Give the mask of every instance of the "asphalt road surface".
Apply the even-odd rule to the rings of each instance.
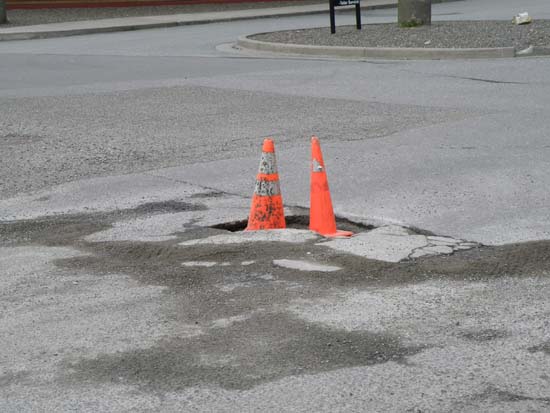
[[[0,42],[0,411],[454,411],[548,411],[550,407],[550,282],[549,157],[550,60],[546,58],[424,62],[360,61],[260,57],[224,52],[239,34],[328,25],[328,16],[306,16],[44,40]],[[470,245],[455,253],[387,262],[344,253],[304,230],[309,199],[309,138],[314,134],[321,138],[335,207],[342,225],[362,234],[388,224],[409,228],[409,238],[447,236]],[[294,230],[278,239],[244,239],[234,232],[246,217],[263,137],[275,138],[283,196]],[[517,10],[512,2],[472,1],[434,5],[434,19],[506,19],[526,8],[535,18],[550,18],[544,2],[532,0]],[[366,22],[392,21],[395,10],[367,12]],[[353,23],[353,16],[338,15],[338,24]]]

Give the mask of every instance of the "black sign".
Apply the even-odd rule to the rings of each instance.
[[[344,6],[358,5],[360,4],[360,0],[332,0],[334,1],[334,5],[335,7]]]
[[[336,31],[335,22],[335,7],[345,6],[349,6],[354,5],[356,13],[356,26],[358,30],[361,30],[361,21],[360,4],[360,0],[329,0],[331,32],[333,35]]]

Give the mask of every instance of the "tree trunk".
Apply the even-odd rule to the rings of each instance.
[[[6,9],[6,5],[5,0],[0,0],[0,24],[7,23]]]
[[[402,27],[413,27],[423,25],[431,25],[431,0],[398,0],[398,24]]]

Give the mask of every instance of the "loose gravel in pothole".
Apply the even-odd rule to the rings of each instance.
[[[434,48],[479,48],[512,47],[521,50],[531,46],[550,46],[550,20],[536,20],[532,23],[527,25],[516,25],[509,21],[457,21],[433,22],[431,26],[426,26],[410,28],[401,28],[396,23],[364,25],[362,30],[356,30],[355,26],[345,26],[337,27],[337,32],[331,36],[329,28],[318,28],[267,33],[251,36],[253,40],[283,43],[329,46],[370,47],[411,47]]]

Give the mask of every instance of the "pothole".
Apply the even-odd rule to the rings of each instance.
[[[233,234],[222,234],[201,239],[189,240],[179,244],[183,246],[202,244],[228,244],[265,241],[307,242],[312,241],[337,251],[382,261],[393,262],[418,259],[426,256],[449,255],[462,250],[472,249],[479,246],[479,244],[449,237],[437,236],[429,232],[396,225],[384,225],[377,227],[353,221],[340,217],[336,217],[336,225],[339,230],[352,231],[353,237],[320,239],[321,235],[309,231],[309,217],[306,213],[286,216],[286,229],[243,232],[247,225],[247,220],[234,221],[216,224],[208,228],[227,231]],[[317,240],[311,238],[311,234],[318,236]]]
[[[340,217],[336,217],[336,222],[338,229],[358,233],[372,230],[376,228],[372,225],[368,225],[361,223],[355,222],[346,218]],[[290,229],[309,229],[309,215],[291,215],[285,217],[286,223],[286,227]],[[224,230],[232,232],[237,232],[245,230],[245,229],[249,220],[245,219],[244,220],[234,221],[212,225],[210,228]]]

